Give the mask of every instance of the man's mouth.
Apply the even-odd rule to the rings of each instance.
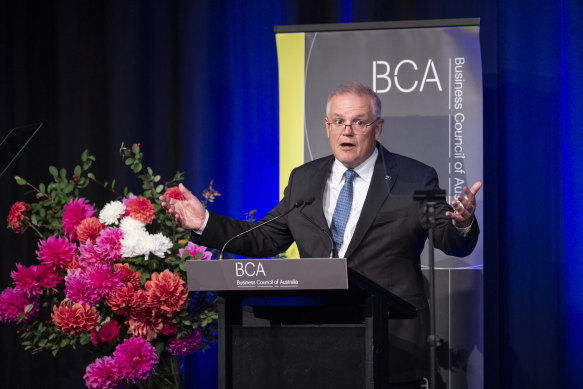
[[[340,144],[341,148],[343,149],[347,149],[355,147],[356,146],[352,143],[346,142],[344,142]]]

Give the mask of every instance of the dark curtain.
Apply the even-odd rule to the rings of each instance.
[[[133,174],[122,163],[118,153],[121,143],[141,142],[147,165],[166,178],[177,170],[186,171],[186,183],[197,194],[214,178],[214,187],[225,195],[212,205],[214,210],[238,218],[253,208],[263,216],[278,200],[278,92],[274,25],[480,17],[484,76],[485,312],[485,388],[534,388],[577,387],[582,362],[583,286],[583,233],[582,229],[583,157],[581,82],[582,28],[579,19],[583,6],[578,0],[506,1],[419,0],[415,1],[350,1],[346,0],[168,1],[37,1],[9,0],[0,3],[0,139],[13,127],[40,121],[46,124],[1,180],[0,215],[6,215],[13,202],[23,200],[23,188],[16,185],[11,177],[18,174],[35,183],[48,181],[48,164],[72,168],[86,147],[97,157],[96,176],[138,190]],[[66,350],[56,358],[43,354],[31,355],[22,351],[13,327],[0,325],[0,388],[82,388],[84,368],[95,356]],[[6,230],[0,233],[0,290],[9,286],[15,262],[34,263],[35,242]],[[213,350],[186,359],[187,388],[216,388],[216,355]],[[100,206],[109,200],[109,193],[95,186],[92,197]]]

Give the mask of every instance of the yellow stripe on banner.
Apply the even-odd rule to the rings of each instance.
[[[283,192],[288,183],[289,175],[293,169],[304,163],[304,61],[305,33],[281,33],[276,35],[276,41],[278,57],[279,83],[279,118],[280,128],[279,155],[280,159],[279,172],[280,198],[283,197]],[[284,254],[289,258],[299,258],[299,253],[295,244]]]

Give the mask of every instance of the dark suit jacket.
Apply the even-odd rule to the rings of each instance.
[[[438,189],[438,178],[434,169],[415,160],[393,153],[378,144],[379,154],[364,205],[353,236],[346,253],[348,265],[417,307],[417,319],[389,321],[390,334],[391,382],[417,379],[425,375],[428,319],[427,301],[420,265],[420,257],[427,235],[420,219],[419,204],[412,199],[412,191],[420,189]],[[323,230],[329,231],[323,211],[323,194],[334,160],[332,155],[305,164],[293,170],[282,200],[263,220],[275,217],[292,208],[296,202],[312,200],[310,204],[293,211],[288,215],[228,244],[228,251],[252,257],[268,257],[283,252],[295,241],[302,257],[329,257],[331,241]],[[475,219],[469,234],[463,237],[444,214],[450,207],[445,201],[437,205],[437,226],[435,234],[435,246],[450,255],[463,256],[470,254],[477,243],[479,229]],[[227,239],[253,226],[252,223],[233,220],[211,212],[207,225],[198,242],[210,247],[220,248]]]

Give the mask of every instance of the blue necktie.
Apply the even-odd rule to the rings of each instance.
[[[333,239],[336,244],[336,248],[339,252],[343,243],[344,233],[351,209],[353,197],[353,181],[357,174],[354,170],[350,169],[345,171],[345,182],[340,192],[334,212],[330,228],[332,233]]]

